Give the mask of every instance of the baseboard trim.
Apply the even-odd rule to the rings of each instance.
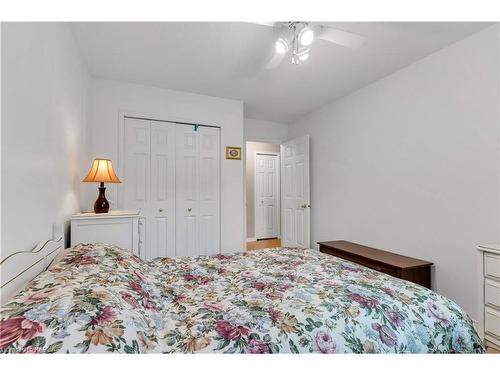
[[[247,238],[247,242],[252,242],[256,241],[256,238]]]

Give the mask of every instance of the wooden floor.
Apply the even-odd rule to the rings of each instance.
[[[251,242],[247,242],[247,250],[254,250],[273,247],[281,247],[281,241],[278,237],[273,239],[268,239],[255,241]]]

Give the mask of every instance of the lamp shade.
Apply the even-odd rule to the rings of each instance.
[[[112,164],[111,160],[107,159],[94,159],[92,166],[86,177],[81,182],[94,182],[121,183],[121,182],[115,173]]]

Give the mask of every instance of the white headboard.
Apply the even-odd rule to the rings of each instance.
[[[0,305],[3,305],[29,282],[47,268],[58,253],[64,246],[63,237],[55,240],[52,239],[41,242],[29,251],[19,251],[11,254],[0,260]]]

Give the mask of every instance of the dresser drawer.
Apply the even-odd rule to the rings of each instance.
[[[490,277],[492,277],[500,280],[500,256],[494,254],[486,253],[485,252],[484,259],[484,268],[485,276]]]
[[[372,261],[340,252],[335,251],[334,249],[330,249],[322,247],[320,247],[320,252],[338,257],[339,258],[350,261],[377,271],[388,274],[392,276],[398,277],[399,274],[397,269],[384,265],[380,264],[375,261]]]
[[[86,214],[74,215],[71,220],[71,247],[81,243],[103,243],[117,246],[121,248],[130,250],[135,254],[139,256],[139,230],[138,226],[139,218],[138,214],[132,216],[118,215],[109,214]]]
[[[485,334],[490,335],[498,340],[500,340],[500,312],[494,309],[487,307],[485,309]]]
[[[485,304],[491,307],[493,307],[499,310],[500,312],[500,282],[488,279],[485,279],[484,292],[485,300]]]
[[[383,266],[381,266],[375,263],[365,263],[364,265],[367,267],[377,271],[383,273],[396,277],[399,277],[400,272],[396,269],[390,268]]]
[[[392,276],[419,284],[427,288],[431,288],[431,267],[433,263],[414,258],[409,257],[386,251],[365,246],[347,241],[339,240],[333,241],[317,242],[320,246],[320,252],[341,258]]]

